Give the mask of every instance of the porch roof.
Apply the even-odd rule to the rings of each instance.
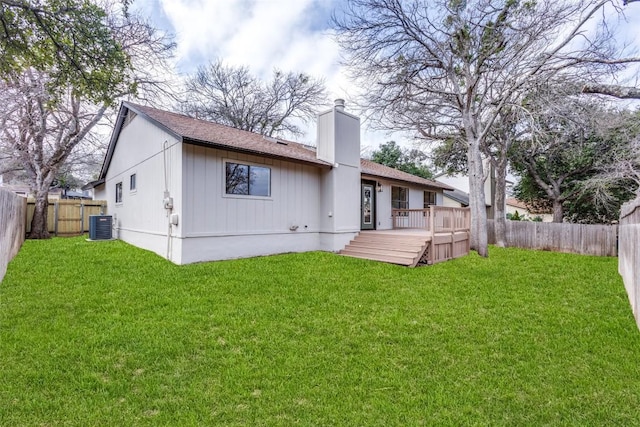
[[[449,190],[453,190],[453,188],[445,184],[420,177],[383,165],[367,160],[361,158],[361,174],[377,178],[385,178],[391,180],[405,182],[438,189]]]

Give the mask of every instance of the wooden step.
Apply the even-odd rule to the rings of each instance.
[[[402,233],[390,233],[371,231],[365,231],[358,234],[339,254],[347,256],[391,263],[413,267],[417,264],[428,246],[430,245],[430,236],[424,234]]]
[[[353,240],[346,247],[361,248],[381,248],[389,250],[408,251],[416,251],[421,249],[424,245],[424,243],[414,243],[408,244],[400,242],[377,242]]]
[[[402,245],[406,244],[413,245],[418,245],[423,246],[426,241],[430,240],[430,237],[422,236],[407,236],[373,235],[359,235],[351,241],[354,242],[365,242],[377,244],[383,244]]]
[[[402,265],[409,266],[413,264],[413,259],[409,260],[405,258],[392,257],[388,256],[380,255],[369,254],[349,253],[343,253],[339,253],[344,256],[348,256],[351,257],[383,262]]]
[[[379,241],[383,240],[388,241],[423,241],[429,238],[428,236],[410,235],[402,235],[380,234],[360,234],[355,238],[363,240],[372,240]]]
[[[348,246],[340,252],[342,253],[349,253],[370,254],[390,256],[401,258],[407,258],[412,260],[415,258],[417,251],[401,251],[389,250],[381,248],[372,248],[352,247]]]

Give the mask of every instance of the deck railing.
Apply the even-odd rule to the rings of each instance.
[[[463,231],[468,231],[470,228],[470,212],[469,208],[460,208],[437,206],[431,206],[424,209],[392,209],[392,223],[394,229],[399,229],[414,228],[425,229],[434,233],[441,233]]]
[[[425,262],[431,264],[467,255],[470,249],[470,209],[436,206],[423,209],[392,209],[393,229],[404,229],[409,228],[425,229],[430,235],[429,239],[430,243],[423,256]]]

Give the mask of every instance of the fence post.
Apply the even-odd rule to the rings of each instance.
[[[81,200],[80,209],[80,230],[81,234],[84,234],[85,230],[84,229],[84,201]]]
[[[57,199],[54,203],[54,234],[57,238],[58,234],[58,219],[59,213],[58,211],[59,207]]]
[[[430,232],[432,237],[432,239],[435,234],[435,206],[430,204],[429,209],[430,213],[429,220],[429,224]]]

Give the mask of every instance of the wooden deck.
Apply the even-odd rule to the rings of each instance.
[[[402,265],[410,267],[433,264],[469,254],[469,222],[468,209],[458,208],[442,208],[433,206],[427,209],[403,210],[394,210],[394,229],[390,230],[362,231],[339,253],[343,255]]]

